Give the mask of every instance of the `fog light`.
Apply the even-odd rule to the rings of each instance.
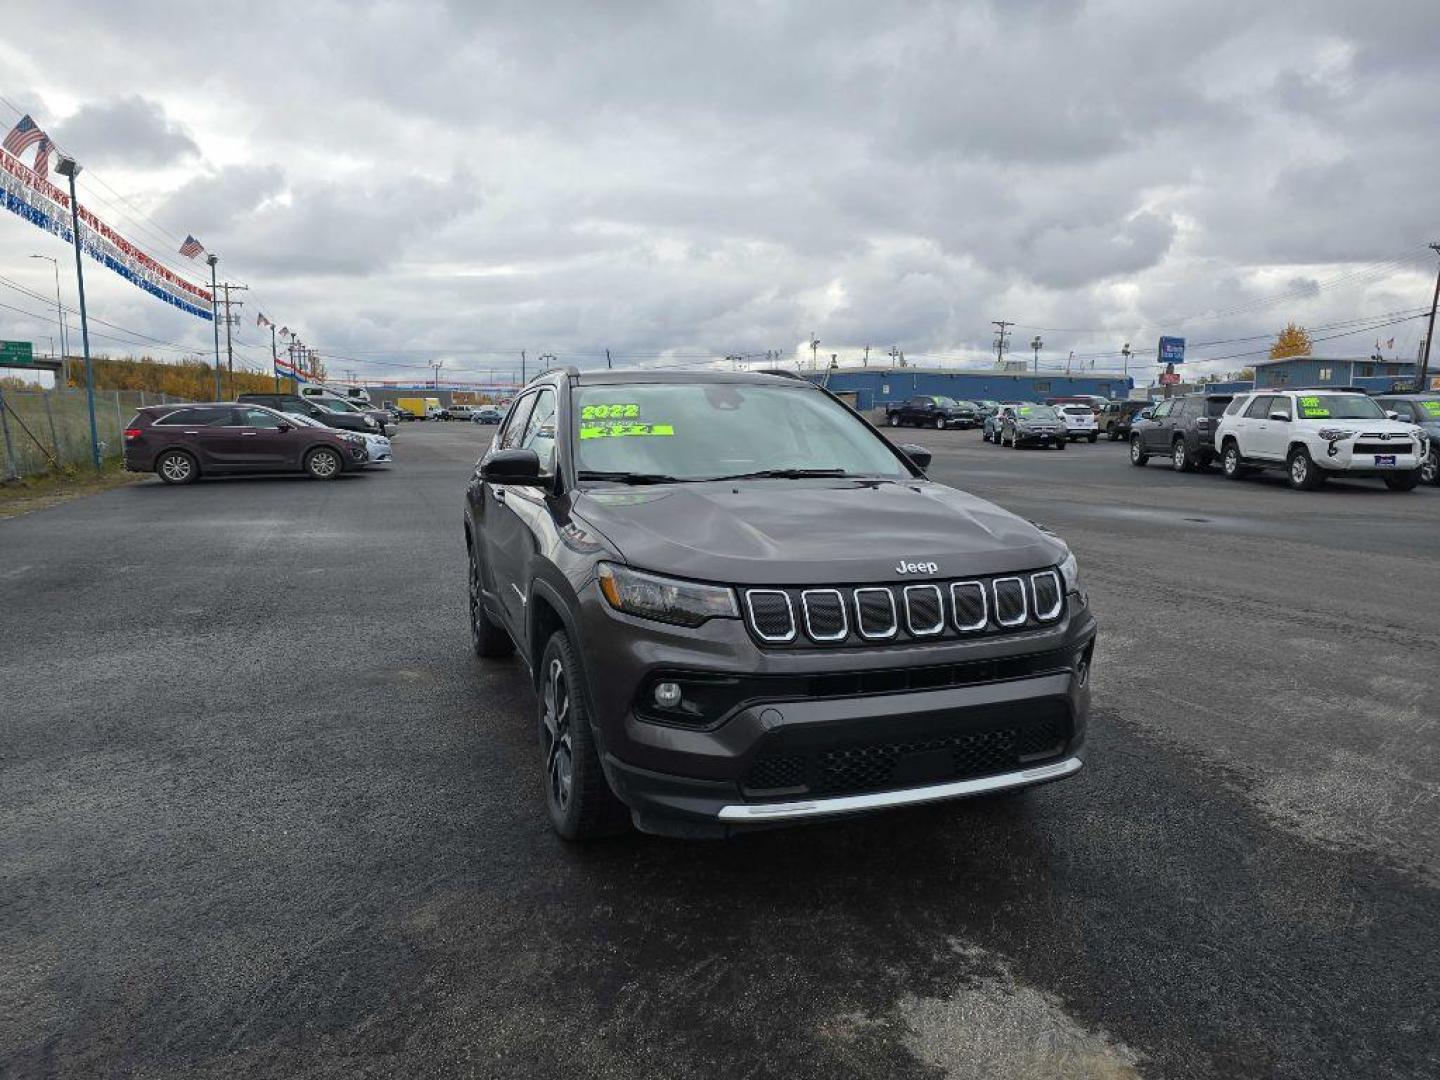
[[[680,703],[682,695],[680,686],[673,682],[663,682],[656,685],[654,692],[654,698],[656,705],[662,708],[673,708]]]

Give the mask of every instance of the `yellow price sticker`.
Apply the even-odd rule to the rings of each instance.
[[[1440,401],[1426,401],[1421,403],[1425,411],[1432,416],[1440,417]]]
[[[631,424],[630,423],[582,424],[579,430],[580,440],[620,437],[639,437],[674,436],[673,426],[668,424]]]
[[[639,405],[634,403],[618,403],[614,404],[587,405],[582,407],[581,421],[604,420],[625,420],[638,419],[640,414]]]
[[[1318,407],[1320,404],[1320,400],[1317,396],[1300,397],[1300,405],[1307,407]]]
[[[1331,415],[1330,410],[1322,408],[1313,408],[1307,407],[1302,409],[1303,416],[1306,418],[1327,418]]]

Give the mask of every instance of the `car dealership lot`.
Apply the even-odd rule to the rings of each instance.
[[[1391,493],[1376,481],[1335,482],[1317,493],[1290,492],[1279,474],[1242,481],[1129,466],[1123,443],[1015,450],[983,444],[977,431],[902,431],[936,453],[931,473],[1056,529],[1076,551],[1101,625],[1089,762],[1079,778],[1002,803],[965,803],[704,845],[635,837],[578,850],[552,837],[540,800],[532,698],[517,661],[480,665],[468,654],[460,509],[463,483],[493,427],[424,424],[405,428],[402,471],[318,483],[291,477],[221,480],[173,490],[154,480],[0,524],[5,736],[0,756],[0,1075],[333,1075],[894,1076],[953,1075],[1416,1076],[1440,1069],[1433,974],[1440,959],[1440,753],[1436,749],[1440,490]]]

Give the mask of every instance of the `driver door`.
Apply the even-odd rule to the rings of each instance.
[[[515,554],[515,549],[523,540],[521,518],[509,507],[512,496],[520,505],[522,488],[479,480],[478,465],[472,487],[472,508],[478,503],[477,519],[481,522],[478,538],[483,548],[482,570],[487,588],[493,593],[512,629],[517,630],[524,628],[528,583],[519,580],[518,571],[521,561]],[[519,448],[539,393],[533,392],[517,399],[506,422],[491,451]]]

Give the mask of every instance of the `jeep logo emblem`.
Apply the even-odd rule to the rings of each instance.
[[[934,562],[908,562],[901,560],[895,569],[898,574],[919,573],[935,574],[939,572],[938,564]]]

